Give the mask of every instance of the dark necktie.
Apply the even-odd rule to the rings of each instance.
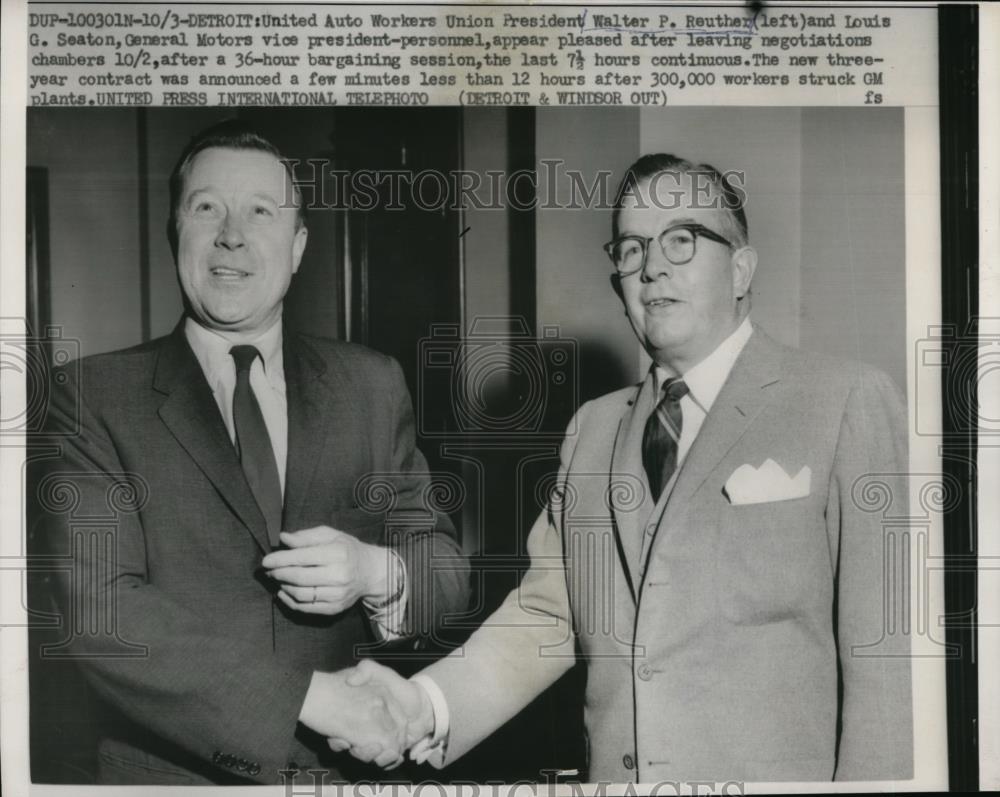
[[[260,407],[250,384],[250,372],[253,362],[260,354],[254,346],[240,345],[231,348],[230,353],[236,364],[236,382],[233,398],[233,418],[236,435],[236,449],[242,467],[257,503],[266,521],[268,535],[272,546],[279,547],[283,503],[279,476],[271,442]]]
[[[658,501],[662,492],[676,469],[678,446],[682,428],[682,413],[680,403],[681,398],[688,393],[688,387],[681,378],[667,380],[662,389],[663,397],[647,420],[644,432],[642,447],[643,463],[651,490],[654,502]]]

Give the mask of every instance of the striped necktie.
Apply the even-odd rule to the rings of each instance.
[[[688,393],[688,387],[682,379],[676,378],[665,382],[662,388],[663,396],[647,420],[644,432],[642,447],[643,464],[651,490],[654,502],[658,501],[665,487],[676,469],[678,448],[682,427],[682,413],[680,403],[681,398]]]

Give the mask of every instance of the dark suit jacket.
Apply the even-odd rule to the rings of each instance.
[[[89,682],[111,711],[99,745],[99,777],[103,782],[192,783],[239,781],[280,782],[279,769],[323,766],[335,770],[352,759],[332,756],[325,743],[296,722],[313,670],[334,671],[356,663],[358,646],[375,639],[361,605],[331,618],[289,612],[273,596],[274,587],[260,571],[260,560],[269,547],[265,524],[245,480],[217,405],[180,325],[170,336],[125,351],[90,357],[54,376],[49,428],[61,453],[53,457],[36,450],[39,515],[31,525],[44,539],[46,552],[73,564],[56,578],[55,598],[66,623],[67,642],[54,653],[77,657]],[[410,594],[406,620],[410,632],[427,635],[444,614],[466,608],[469,576],[448,517],[426,506],[428,480],[425,460],[416,448],[410,399],[398,363],[361,346],[300,336],[285,329],[284,358],[288,411],[288,457],[283,528],[294,530],[326,523],[368,542],[392,544],[406,561]]]

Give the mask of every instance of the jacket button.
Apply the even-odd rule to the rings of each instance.
[[[259,763],[253,761],[248,767],[247,772],[252,776],[258,775],[261,771],[261,767]]]
[[[631,754],[624,754],[622,761],[625,768],[630,770],[635,768],[635,763],[633,758]]]
[[[647,682],[653,678],[654,672],[652,668],[647,664],[642,664],[637,669],[637,674],[640,679]]]
[[[222,753],[217,750],[212,753],[211,759],[213,763],[217,764],[221,763],[222,757]]]
[[[648,535],[653,535],[655,532],[657,527],[655,523],[651,523],[647,525],[645,530]]]
[[[240,771],[247,771],[249,764],[247,760],[243,758],[239,758],[236,763],[236,768]]]

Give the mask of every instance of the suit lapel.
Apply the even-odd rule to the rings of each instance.
[[[667,527],[684,513],[691,503],[691,499],[716,467],[744,434],[752,422],[771,399],[773,392],[768,389],[781,380],[781,348],[757,327],[730,372],[683,463],[667,503],[661,523]]]
[[[318,467],[329,444],[333,429],[337,430],[339,438],[336,443],[345,455],[333,458],[335,463],[355,463],[363,456],[355,442],[345,438],[352,427],[349,417],[351,406],[351,392],[344,375],[339,369],[328,369],[324,360],[308,342],[285,328],[283,352],[288,412],[288,452],[286,474],[284,524],[289,530],[300,525],[301,508],[309,494]],[[340,476],[351,477],[335,465],[324,470],[325,488],[330,494],[349,485]]]
[[[212,392],[201,368],[184,335],[182,322],[166,340],[159,355],[153,381],[153,388],[166,396],[158,411],[159,416],[170,432],[202,471],[234,512],[246,526],[264,551],[270,550],[265,522],[246,480]]]
[[[634,584],[639,565],[642,538],[641,521],[648,517],[654,507],[645,479],[642,457],[642,441],[646,422],[654,407],[654,383],[651,373],[640,387],[620,421],[612,454],[610,499],[614,510],[614,529],[618,550],[624,560],[622,564],[634,599],[636,595]],[[639,479],[641,500],[637,506],[631,490],[614,489],[614,481],[623,479],[631,483],[635,479]]]

